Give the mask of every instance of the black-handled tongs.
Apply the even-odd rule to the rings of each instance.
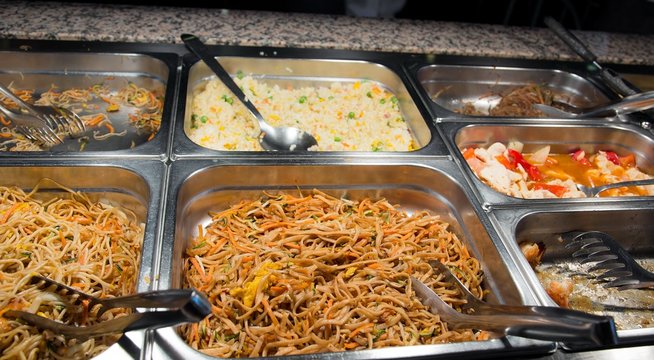
[[[557,21],[550,17],[545,17],[544,22],[551,31],[552,31],[576,53],[588,63],[596,68],[605,84],[611,88],[611,90],[622,97],[633,95],[641,91],[627,84],[616,72],[608,68],[601,66],[597,61],[597,56],[582,42],[572,33],[566,29]]]
[[[590,343],[598,345],[611,345],[617,343],[617,335],[615,325],[612,317],[595,315],[573,310],[556,307],[530,306],[492,305],[477,299],[450,271],[447,266],[437,261],[431,261],[430,264],[437,274],[443,275],[443,282],[454,284],[465,298],[466,303],[461,307],[465,310],[469,310],[471,314],[465,314],[457,311],[444,302],[433,290],[414,277],[411,277],[412,287],[424,305],[430,308],[432,312],[439,315],[453,329],[473,328],[540,340],[576,343]]]
[[[120,297],[101,299],[94,297],[75,289],[38,275],[33,275],[30,282],[39,288],[56,293],[67,300],[64,302],[70,315],[77,317],[75,323],[79,323],[79,319],[93,312],[98,319],[105,311],[114,308],[141,308],[150,310],[138,312],[87,326],[78,326],[65,324],[28,312],[13,310],[5,311],[4,317],[21,319],[31,325],[44,330],[50,330],[57,334],[84,339],[114,333],[122,333],[134,330],[172,326],[184,323],[200,321],[211,312],[211,305],[203,294],[191,289],[176,289],[155,291]]]

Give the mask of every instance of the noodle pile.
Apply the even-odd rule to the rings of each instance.
[[[69,197],[58,197],[46,202],[32,198],[37,189],[28,194],[17,188],[0,187],[0,314],[12,309],[26,311],[66,323],[70,323],[65,304],[58,295],[39,290],[33,285],[28,285],[32,274],[39,274],[97,297],[114,297],[134,293],[143,237],[143,225],[139,223],[133,213],[99,202],[92,202],[84,195],[67,189],[70,193]],[[95,356],[117,341],[120,335],[92,338],[85,341],[69,339],[49,331],[42,331],[15,319],[0,317],[0,359],[17,358],[31,359],[42,358],[87,358]],[[89,308],[88,321],[80,325],[91,325],[101,320],[107,320],[128,314],[125,309],[111,309],[97,319]]]
[[[62,90],[54,86],[39,96],[34,96],[34,90],[21,90],[10,88],[14,93],[26,102],[39,105],[56,106],[69,109],[79,115],[88,129],[93,129],[92,136],[94,140],[101,141],[114,136],[124,136],[128,133],[127,129],[120,131],[116,131],[117,124],[112,123],[112,118],[124,121],[126,125],[136,128],[138,133],[149,134],[148,141],[152,139],[160,129],[163,110],[163,103],[162,98],[151,91],[130,82],[125,86],[114,92],[104,84],[96,84],[87,89],[75,88]],[[0,115],[0,150],[11,151],[41,151],[45,150],[42,144],[37,144],[29,140],[22,135],[14,131],[13,125],[9,119]],[[12,101],[5,97],[0,97],[0,102],[17,112],[19,107]],[[90,136],[79,137],[80,151],[83,151]],[[127,115],[115,116],[110,115],[125,109]],[[58,133],[62,139],[66,137],[66,133],[59,131]],[[99,102],[106,105],[103,109],[94,102]]]
[[[212,303],[213,313],[199,323],[181,327],[182,335],[191,346],[209,355],[224,357],[249,357],[300,354],[482,339],[487,334],[452,330],[422,304],[412,291],[409,275],[415,276],[432,288],[447,302],[456,308],[464,302],[456,290],[450,290],[433,271],[427,261],[438,260],[448,265],[476,296],[483,297],[481,286],[483,274],[478,261],[471,257],[463,243],[448,228],[448,224],[423,210],[410,216],[384,200],[376,201],[365,199],[359,202],[335,198],[315,190],[311,196],[299,197],[284,194],[276,196],[268,195],[254,201],[244,201],[224,211],[212,215],[212,222],[200,231],[187,250],[184,264],[185,284],[205,292]]]
[[[474,105],[470,103],[466,103],[460,111],[463,115],[487,115],[501,117],[542,117],[546,115],[539,110],[533,108],[533,104],[543,104],[553,106],[554,95],[551,90],[537,85],[531,84],[512,89],[509,93],[502,95],[499,103],[495,106],[489,109],[488,112],[482,112],[476,109]]]

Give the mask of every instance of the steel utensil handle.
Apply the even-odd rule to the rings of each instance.
[[[211,305],[205,295],[194,290],[187,297],[185,304],[174,310],[146,312],[140,313],[140,317],[126,326],[123,331],[128,331],[149,328],[153,329],[171,326],[191,322],[198,322],[211,313]]]
[[[23,108],[28,111],[31,115],[36,117],[42,120],[42,114],[31,106],[31,105],[27,103],[14,94],[11,90],[4,86],[5,85],[0,84],[0,92],[13,101],[19,106]]]
[[[626,96],[635,94],[639,92],[628,85],[612,70],[602,67],[597,61],[597,56],[582,42],[571,32],[566,29],[557,21],[551,17],[545,17],[544,22],[548,27],[552,31],[576,53],[586,61],[595,66],[598,70],[600,76],[611,89],[619,95]]]
[[[572,33],[566,29],[557,21],[551,17],[545,17],[544,22],[551,31],[552,31],[563,41],[576,53],[586,61],[592,63],[596,63],[597,56],[583,43]],[[597,64],[598,68],[602,67]]]
[[[209,67],[219,78],[223,83],[241,102],[258,121],[261,129],[264,133],[272,130],[269,126],[263,119],[263,117],[255,106],[247,98],[247,97],[234,81],[229,74],[219,63],[215,58],[210,55],[207,47],[197,36],[190,34],[182,34],[181,38],[185,45]]]

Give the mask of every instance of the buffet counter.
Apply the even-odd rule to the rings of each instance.
[[[31,341],[5,341],[6,347],[17,352],[105,358],[176,359],[297,354],[298,359],[324,360],[462,358],[508,358],[579,359],[654,356],[654,335],[648,290],[596,313],[615,316],[619,331],[604,317],[596,329],[574,320],[572,325],[588,342],[553,338],[537,331],[495,333],[440,323],[416,299],[409,280],[420,276],[456,307],[464,303],[437,280],[422,257],[438,258],[491,304],[544,306],[555,313],[547,321],[564,317],[539,277],[549,265],[577,263],[563,236],[578,231],[604,231],[644,262],[652,260],[654,202],[650,188],[614,191],[607,197],[587,198],[547,176],[585,171],[595,165],[641,178],[654,174],[654,134],[650,113],[587,117],[557,116],[504,104],[518,88],[514,103],[529,101],[578,107],[598,106],[621,98],[603,82],[597,68],[589,67],[549,30],[472,24],[210,9],[15,1],[0,1],[0,80],[26,102],[72,109],[86,125],[79,135],[57,127],[63,142],[49,147],[25,136],[3,117],[0,147],[3,250],[20,258],[21,265],[3,272],[0,283],[13,291],[30,283],[14,279],[21,271],[56,277],[71,286],[106,296],[97,279],[111,278],[110,296],[194,286],[212,301],[211,317],[192,325],[128,332],[125,336],[72,346],[61,338],[40,339],[41,333],[16,319],[0,324],[21,330]],[[182,33],[196,34],[271,122],[298,127],[313,116],[318,147],[297,153],[293,148],[267,151],[259,147],[260,133],[208,66],[188,51],[179,38]],[[637,89],[654,90],[654,36],[575,31],[604,64],[615,70]],[[40,208],[44,204],[71,204],[84,214],[56,217],[59,205],[42,207],[51,223],[30,219],[27,207]],[[109,236],[106,249],[92,250],[79,239],[100,234]],[[524,242],[540,248],[539,268],[523,255]],[[115,245],[126,233],[132,234],[130,245]],[[28,237],[6,235],[28,226]],[[41,255],[33,245],[40,241],[51,256]],[[116,219],[90,211],[110,208]],[[3,106],[16,108],[16,103],[3,98]],[[547,168],[561,161],[569,168]],[[461,340],[442,345],[447,337]]]

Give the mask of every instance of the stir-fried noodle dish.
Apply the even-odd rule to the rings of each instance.
[[[410,280],[411,274],[424,282],[455,308],[464,300],[434,273],[427,261],[437,260],[447,264],[476,296],[483,297],[482,283],[483,275],[479,261],[471,256],[466,247],[440,218],[424,210],[409,214],[383,199],[354,201],[336,198],[315,190],[311,195],[297,197],[287,194],[266,194],[253,202],[245,200],[223,211],[211,214],[211,222],[205,227],[199,226],[197,236],[189,244],[184,261],[185,286],[195,287],[208,295],[214,312],[199,323],[183,326],[180,330],[187,343],[206,354],[223,357],[254,357],[367,349],[401,345],[426,344],[484,339],[489,334],[467,330],[452,330],[421,303],[412,290]]]
[[[545,117],[543,112],[533,107],[534,104],[542,104],[556,107],[554,100],[555,94],[547,87],[534,84],[530,84],[524,86],[512,88],[507,92],[497,95],[501,97],[498,103],[486,109],[479,109],[473,103],[467,102],[457,111],[465,115],[505,117]]]
[[[150,141],[160,129],[163,110],[163,94],[156,90],[147,89],[126,81],[124,85],[117,89],[115,84],[106,85],[119,80],[112,77],[106,79],[107,83],[97,83],[87,88],[73,88],[63,89],[54,85],[40,95],[35,89],[19,89],[9,85],[13,93],[27,103],[46,106],[54,106],[69,109],[79,115],[88,130],[83,136],[68,141],[77,141],[79,151],[84,151],[89,141],[101,141],[114,137],[124,137],[131,133]],[[43,151],[48,149],[45,145],[30,140],[14,130],[14,125],[10,119],[0,114],[0,151]],[[20,112],[19,106],[9,98],[0,95],[1,105],[15,112]],[[57,129],[58,135],[65,140],[68,134],[61,129]],[[137,145],[132,139],[132,147]]]
[[[22,310],[67,324],[72,324],[64,299],[56,294],[40,290],[29,283],[33,274],[41,275],[100,298],[126,295],[134,292],[143,237],[144,226],[131,211],[100,202],[91,201],[87,195],[66,188],[68,196],[56,196],[48,200],[40,200],[37,187],[29,193],[15,187],[0,187],[0,315],[9,310]],[[81,340],[65,337],[50,331],[42,331],[19,320],[0,316],[0,359],[19,358],[23,359],[54,358],[64,359],[93,357],[118,340],[120,334]],[[126,309],[111,309],[97,319],[94,309],[85,308],[84,321],[76,325],[87,326],[101,321],[127,315]]]

